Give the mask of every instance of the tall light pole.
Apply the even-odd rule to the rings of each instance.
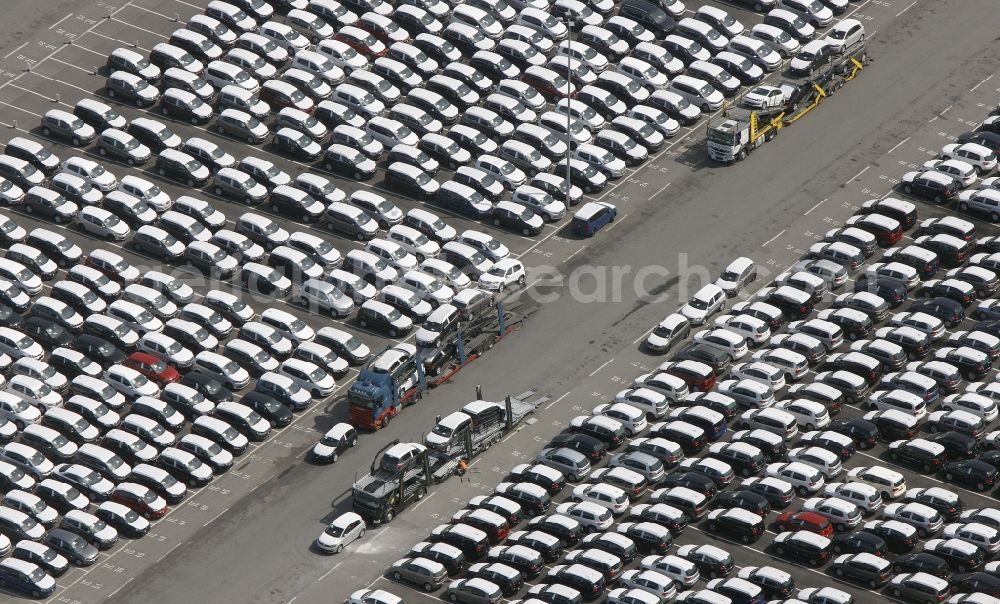
[[[572,139],[571,126],[572,121],[571,114],[571,96],[572,86],[571,81],[572,73],[571,62],[572,38],[571,31],[575,23],[574,19],[568,17],[563,19],[567,29],[567,52],[566,95],[566,114],[567,118],[566,125],[566,142],[567,146],[566,157],[566,166],[565,183],[566,187],[565,198],[566,211],[568,213],[571,206],[571,176],[570,155]]]

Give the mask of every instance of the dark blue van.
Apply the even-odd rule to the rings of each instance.
[[[617,214],[617,210],[615,206],[606,202],[588,202],[581,207],[575,214],[572,221],[572,229],[574,233],[586,237],[592,236],[600,229],[614,220]]]

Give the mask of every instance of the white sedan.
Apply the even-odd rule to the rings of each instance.
[[[357,514],[353,512],[347,512],[333,520],[324,531],[316,540],[316,546],[321,550],[328,553],[340,553],[347,545],[364,536],[366,529],[365,521]]]
[[[524,266],[520,261],[509,258],[505,258],[498,261],[485,273],[480,276],[479,281],[479,287],[487,290],[496,291],[502,291],[506,288],[515,284],[524,286],[525,280],[525,270]]]

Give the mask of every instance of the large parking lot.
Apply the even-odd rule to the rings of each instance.
[[[53,15],[38,37],[8,51],[0,91],[0,120],[10,133],[42,142],[63,160],[77,155],[101,162],[119,178],[134,173],[160,186],[171,198],[190,194],[206,200],[226,215],[226,229],[248,210],[266,216],[288,232],[301,231],[331,240],[342,255],[365,244],[271,210],[269,203],[253,208],[216,195],[212,186],[194,191],[158,174],[151,162],[141,169],[106,160],[92,146],[79,150],[42,135],[38,120],[51,108],[72,109],[77,99],[91,97],[111,104],[130,120],[144,115],[161,121],[185,140],[196,136],[211,140],[238,160],[250,155],[266,158],[293,177],[306,172],[329,177],[346,196],[362,190],[383,195],[405,212],[418,207],[439,214],[460,233],[471,228],[496,237],[528,268],[528,288],[508,294],[508,301],[533,309],[540,294],[570,291],[528,321],[524,329],[407,414],[416,418],[362,439],[360,447],[334,467],[322,468],[300,463],[310,444],[348,412],[341,390],[350,385],[355,369],[339,380],[337,390],[251,449],[232,469],[193,493],[154,526],[149,536],[113,547],[95,566],[63,574],[53,602],[184,601],[207,596],[213,601],[324,601],[345,597],[363,584],[387,589],[411,601],[425,596],[374,575],[474,495],[491,489],[513,465],[527,459],[573,416],[590,410],[659,362],[640,349],[645,330],[693,291],[689,267],[705,269],[713,277],[730,259],[743,254],[755,259],[764,283],[870,198],[889,195],[903,172],[914,169],[965,130],[974,128],[996,104],[995,65],[979,54],[987,29],[968,20],[963,27],[939,28],[947,9],[868,0],[850,3],[845,15],[864,22],[874,63],[844,89],[744,164],[728,168],[710,164],[704,154],[704,121],[680,129],[658,151],[585,200],[609,201],[618,207],[617,221],[591,241],[571,234],[566,217],[531,236],[460,215],[432,201],[417,200],[384,184],[385,159],[372,179],[361,181],[328,172],[322,163],[294,161],[268,143],[252,146],[214,131],[213,122],[200,126],[117,102],[105,95],[106,57],[114,48],[129,47],[145,55],[202,9],[201,3],[172,1],[79,6],[71,13]],[[419,440],[436,414],[450,412],[470,399],[475,384],[484,385],[488,397],[531,387],[549,392],[554,402],[536,413],[536,420],[475,464],[468,478],[452,481],[433,492],[434,499],[385,527],[373,531],[342,560],[317,556],[308,546],[327,520],[350,507],[350,482],[365,471],[374,452],[392,438]],[[192,284],[199,296],[213,288],[249,294],[232,281],[210,283],[182,267],[169,267],[122,242],[100,242],[78,229],[31,216],[15,207],[3,211],[28,230],[40,226],[67,235],[88,253],[97,247],[115,251],[136,267],[167,271]],[[256,296],[247,299],[258,313],[269,306],[289,311],[316,328],[334,323],[377,350],[393,339],[361,327],[355,319],[335,320],[309,313],[285,301]],[[633,276],[638,267],[656,266],[646,277],[664,278],[667,301],[613,288],[602,271]],[[914,53],[953,41],[964,34],[969,58],[949,56],[924,66],[919,86],[907,80],[918,66]],[[770,534],[756,544],[735,551],[738,566],[784,563],[771,557]],[[823,571],[792,568],[798,586],[841,585]],[[856,454],[845,466],[889,464],[881,447]],[[908,487],[942,485],[940,478],[905,472]],[[749,27],[762,17],[729,4],[718,3]],[[918,202],[920,219],[955,213],[951,210]],[[706,542],[700,526],[691,526],[676,543]],[[961,492],[967,508],[988,505],[983,495]],[[981,236],[993,233],[994,226],[973,218]],[[919,91],[926,88],[954,91],[932,98]],[[444,168],[435,179],[445,183],[453,172]],[[861,410],[848,407],[840,417],[860,415]],[[975,15],[979,7],[963,6],[964,14]],[[60,276],[43,285],[44,294]]]

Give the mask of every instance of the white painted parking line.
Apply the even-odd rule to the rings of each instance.
[[[112,41],[117,42],[126,46],[149,53],[151,50],[138,45],[138,41],[131,42],[127,42],[118,38],[113,37],[109,36],[97,31],[93,31],[89,33],[91,33],[98,36]]]
[[[766,241],[761,245],[761,247],[765,247],[777,239],[781,236],[786,232],[786,229],[782,229],[779,233],[774,236]]]
[[[20,90],[24,92],[32,94],[46,100],[50,102],[57,102],[57,99],[48,96],[31,89],[15,84],[10,84],[10,87]]]
[[[615,360],[614,359],[613,357],[602,364],[593,371],[587,375],[589,376],[587,377],[592,377],[602,369]]]
[[[845,184],[848,184],[852,182],[858,178],[866,172],[872,167],[870,165],[865,167],[858,173],[847,181],[846,182]]]
[[[27,46],[29,42],[27,41],[22,44],[16,48],[14,49],[4,56],[5,59],[9,58],[13,55],[18,52],[26,46]]]
[[[105,52],[99,52],[79,43],[79,42],[74,40],[70,45],[74,48],[80,49],[98,56],[102,57],[102,61],[107,58],[109,53]],[[98,67],[94,66],[94,71],[96,71]]]
[[[43,117],[42,115],[34,112],[6,102],[0,100],[0,104],[7,106],[40,118]]]
[[[993,73],[982,80],[970,89],[970,92],[975,91],[980,86],[990,80],[993,76]]]
[[[153,35],[157,36],[164,39],[169,39],[169,36],[162,34],[162,33],[147,29],[134,24],[127,21],[113,17],[109,20],[119,23],[123,24],[130,27],[144,32]],[[134,4],[130,6],[137,7]]]
[[[32,73],[48,79],[74,88],[84,92],[89,95],[94,94],[94,91],[72,84],[61,79],[56,79],[40,73],[35,70]],[[85,68],[73,63],[70,63],[54,57],[49,60],[76,69],[90,75],[95,75],[96,68]]]
[[[133,3],[132,7],[139,9],[148,13],[156,15],[163,18],[168,21],[175,23],[186,24],[186,21],[180,19],[178,15],[169,16],[165,14],[159,12],[145,7],[138,4]]]
[[[910,138],[909,136],[899,142],[887,151],[887,154],[891,153],[904,144],[908,141],[909,141],[911,137]]]
[[[648,198],[649,201],[653,200],[656,197],[672,184],[672,183],[668,182],[659,189]]]
[[[897,12],[896,17],[899,17],[911,8],[917,3],[917,0],[915,0],[910,4],[908,5],[904,8],[898,13]]]
[[[804,215],[808,215],[809,214],[818,207],[822,204],[828,200],[828,198],[824,198],[815,204],[805,212],[804,211]]]
[[[48,29],[51,30],[55,28],[61,24],[62,22],[71,17],[74,13],[71,12],[60,19],[49,27]]]

